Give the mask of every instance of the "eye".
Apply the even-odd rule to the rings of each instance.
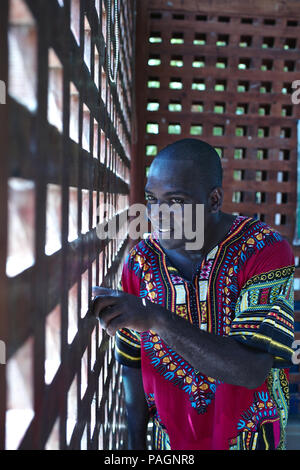
[[[145,197],[146,201],[150,202],[154,202],[155,200],[154,196],[150,195],[151,194],[146,194]]]
[[[185,200],[184,202],[184,199],[180,198],[172,198],[171,201],[173,204],[184,204]]]

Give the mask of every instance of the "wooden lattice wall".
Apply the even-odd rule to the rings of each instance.
[[[300,77],[300,11],[297,2],[291,1],[284,4],[272,1],[230,2],[219,0],[195,2],[180,0],[170,2],[142,0],[139,4],[137,27],[137,109],[138,135],[137,152],[140,157],[139,167],[144,169],[144,181],[135,186],[135,201],[144,201],[143,188],[148,168],[157,152],[166,145],[181,138],[192,137],[203,139],[215,147],[221,158],[224,171],[224,199],[223,210],[230,213],[254,216],[274,227],[293,244],[295,231],[297,194],[297,125],[300,115],[300,105],[292,103],[292,83]],[[291,388],[295,402],[295,413],[300,414],[300,378],[299,367],[295,366],[291,371]],[[300,276],[299,258],[300,248],[293,246],[296,262],[295,300],[300,300],[299,280]],[[300,338],[300,312],[296,309],[296,339]]]
[[[0,79],[6,81],[8,94],[7,105],[1,105],[1,237],[0,296],[1,308],[0,339],[6,343],[6,365],[0,365],[0,449],[119,449],[125,446],[126,436],[120,369],[114,360],[112,343],[96,322],[87,314],[93,285],[117,286],[128,242],[127,228],[119,227],[118,240],[98,240],[96,226],[104,216],[102,211],[105,201],[113,206],[110,217],[123,213],[128,208],[131,147],[131,120],[134,54],[134,1],[122,0],[115,15],[114,0],[1,0],[0,5]],[[118,49],[114,24],[119,18],[119,71],[115,84],[113,71]],[[108,64],[112,67],[110,78]]]

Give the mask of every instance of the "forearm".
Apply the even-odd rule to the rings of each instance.
[[[128,450],[145,450],[147,447],[146,440],[149,417],[148,407],[146,401],[142,381],[141,370],[139,369],[131,368],[123,366],[122,371],[125,394],[125,400],[127,416],[128,434]]]
[[[154,330],[170,347],[184,358],[191,365],[202,374],[230,384],[244,386],[248,388],[256,388],[263,382],[272,363],[272,359],[269,354],[251,349],[239,343],[231,337],[215,335],[199,329],[177,315],[164,309],[158,316],[154,326]]]

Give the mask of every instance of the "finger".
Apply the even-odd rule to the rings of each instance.
[[[115,336],[116,332],[125,325],[125,319],[123,315],[121,314],[119,314],[119,315],[113,318],[109,323],[106,329],[106,332],[111,336]]]
[[[107,329],[107,328],[112,320],[121,314],[122,314],[122,310],[116,306],[112,306],[114,307],[106,307],[102,313],[98,318],[100,322],[102,328]]]
[[[92,305],[93,314],[97,317],[101,315],[102,310],[106,308],[117,304],[118,300],[114,297],[110,297],[106,296],[102,297],[103,296],[97,296],[93,301],[93,307]]]

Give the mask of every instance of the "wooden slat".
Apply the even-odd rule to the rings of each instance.
[[[201,2],[186,0],[173,0],[171,5],[161,0],[153,0],[150,5],[151,10],[184,11],[191,11],[198,14],[203,12],[206,14],[211,14],[215,16],[237,15],[249,15],[252,17],[256,17],[262,15],[271,15],[277,17],[287,16],[293,19],[300,16],[299,11],[299,3],[295,0],[291,0],[284,3],[277,3],[272,0],[265,0],[262,2],[258,0],[255,0],[250,3],[245,2],[241,4],[238,0],[234,0],[229,2],[225,0],[206,0]]]

